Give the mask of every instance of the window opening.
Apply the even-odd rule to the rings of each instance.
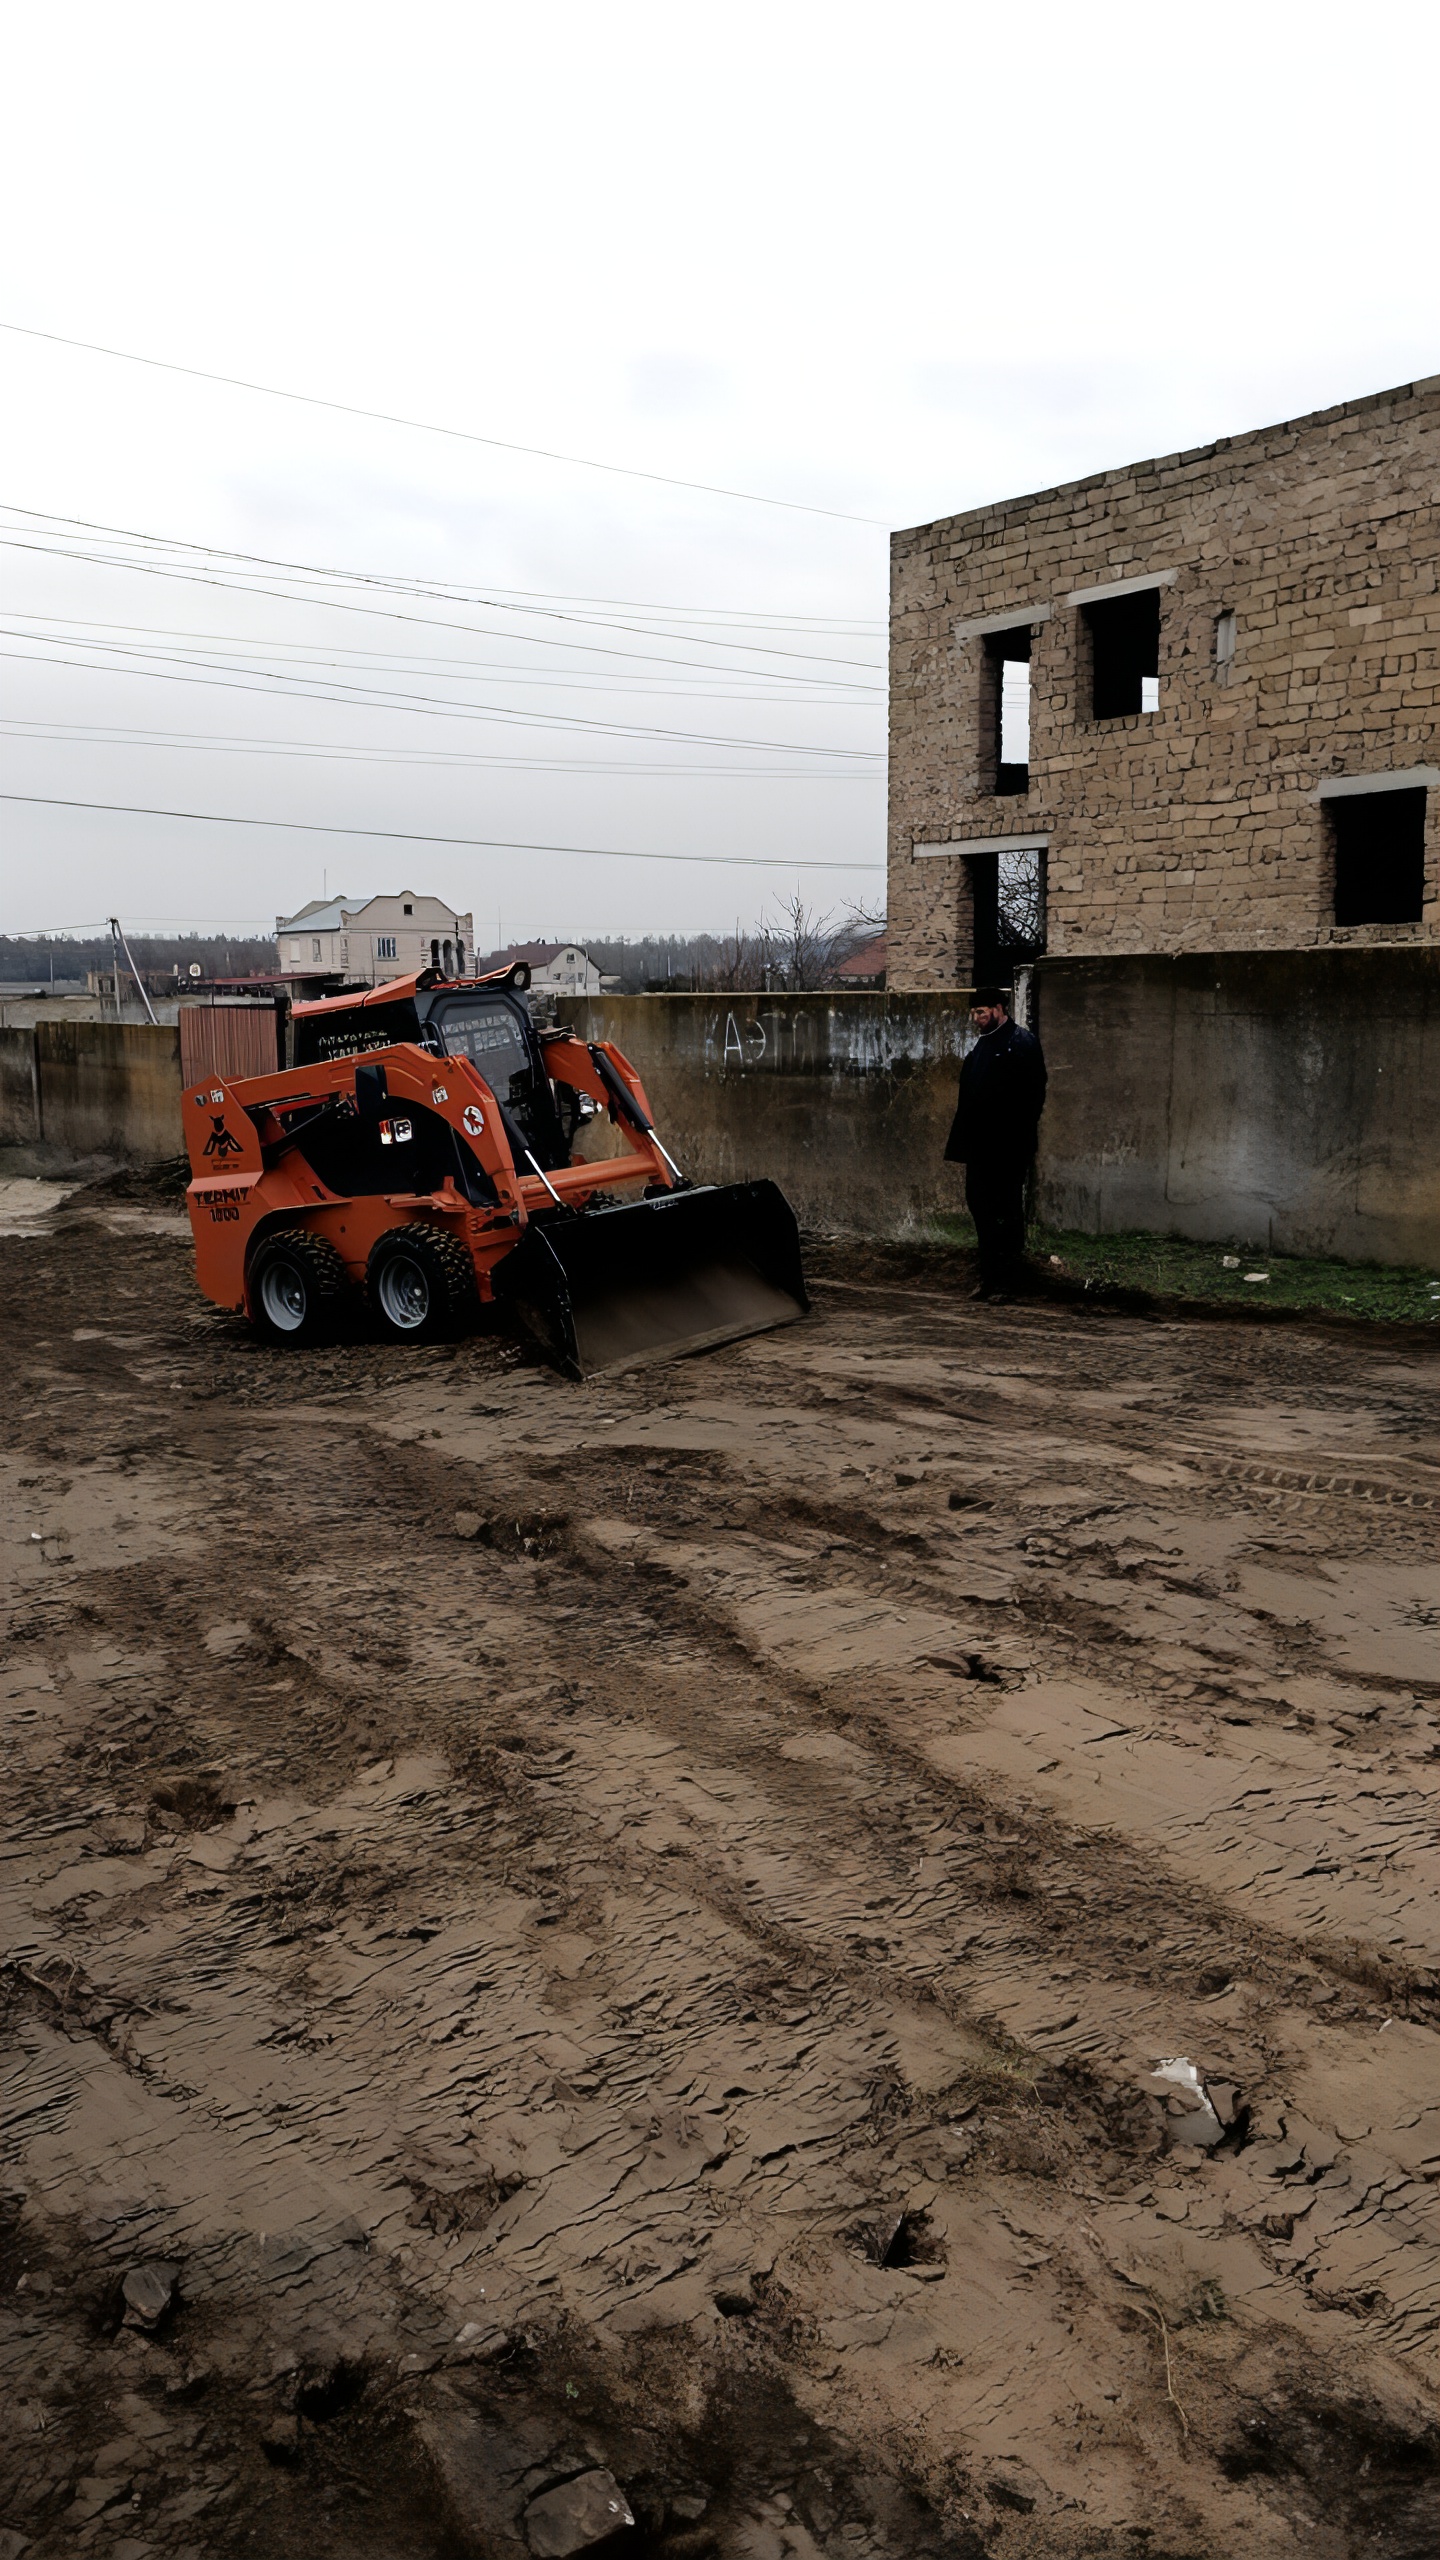
[[[413,907],[411,903],[403,903],[403,912],[404,916],[409,917],[413,915]]]
[[[973,980],[979,984],[991,979],[1010,984],[1015,967],[1042,954],[1046,943],[1046,913],[1045,855],[1036,848],[1018,847],[1013,851],[968,858],[973,908]]]
[[[440,943],[438,938],[431,939],[430,952],[431,966],[438,967],[440,963]]]
[[[987,692],[993,724],[990,752],[994,760],[994,791],[1001,796],[1019,796],[1029,789],[1031,629],[1027,626],[988,635],[986,641],[988,683]]]
[[[1237,619],[1234,609],[1226,609],[1217,616],[1215,624],[1215,660],[1217,669],[1223,674],[1228,671],[1234,661],[1236,645]]]
[[[1427,791],[1419,787],[1341,796],[1326,802],[1334,855],[1334,922],[1340,927],[1422,921]]]
[[[1090,638],[1092,662],[1092,717],[1099,722],[1159,710],[1160,593],[1156,587],[1082,607]]]
[[[396,955],[396,942],[394,937],[380,936],[376,938],[376,954],[378,958],[387,959],[394,959]]]
[[[534,1061],[533,1041],[523,1000],[499,996],[459,998],[439,1005],[429,1018],[444,1054],[469,1056],[494,1094],[516,1118],[528,1142],[547,1171],[569,1163],[569,1154],[549,1083]]]
[[[319,961],[322,955],[320,940],[312,938],[312,957],[315,961]]]

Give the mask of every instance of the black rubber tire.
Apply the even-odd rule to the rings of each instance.
[[[479,1309],[472,1257],[458,1239],[441,1229],[418,1220],[389,1230],[374,1245],[367,1265],[366,1292],[371,1309],[384,1332],[394,1341],[421,1344],[451,1337],[475,1322]]]
[[[264,1237],[253,1253],[247,1275],[247,1305],[252,1324],[270,1342],[286,1347],[302,1347],[330,1338],[342,1311],[350,1285],[340,1255],[326,1240],[306,1229],[283,1230]]]

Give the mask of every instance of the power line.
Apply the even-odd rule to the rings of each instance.
[[[199,583],[234,593],[265,596],[273,600],[487,637],[472,625],[388,611],[329,594],[295,593],[175,562],[110,557],[102,552],[4,533],[0,538],[6,548],[188,583]],[[481,608],[515,617],[522,615],[633,636],[679,638],[691,647],[802,660],[814,665],[846,667],[867,673],[884,673],[882,661],[852,661],[813,651],[769,647],[765,643],[624,624],[535,603],[511,603],[476,592],[463,599]],[[350,572],[225,551],[209,546],[103,527],[97,529],[173,555],[182,551],[251,568],[268,568],[288,578],[328,581],[450,603],[453,597],[419,579],[388,579],[377,573]],[[576,648],[632,660],[665,664],[690,663],[648,653],[607,651],[600,643],[554,641],[547,636],[510,631],[503,637],[525,645]],[[788,678],[789,682],[845,682],[845,678]],[[12,507],[10,513],[31,514]]]
[[[517,612],[533,608],[589,606],[600,612],[625,612],[683,622],[727,622],[749,628],[771,626],[803,632],[834,628],[848,637],[884,636],[888,626],[883,618],[744,612],[724,608],[649,604],[631,600],[574,596],[563,591],[515,590],[431,577],[419,578],[390,573],[348,571],[249,554],[218,546],[65,516],[0,500],[0,510],[38,525],[99,534],[151,548],[192,552],[202,557],[291,571],[299,575],[375,586],[393,592],[420,594],[448,602],[493,603],[498,609]],[[69,555],[88,559],[89,553]]]
[[[266,919],[152,919],[131,916],[127,920],[131,930],[193,930],[197,928],[240,935],[252,930],[274,939]],[[106,918],[88,923],[0,930],[0,939],[13,941],[54,936],[78,937],[91,932],[103,932],[110,920]]]
[[[342,661],[357,661],[364,670],[413,669],[449,682],[459,679],[448,671],[496,674],[520,684],[590,692],[619,691],[654,698],[696,698],[735,701],[788,701],[804,707],[868,708],[885,698],[882,686],[858,686],[841,677],[793,675],[783,671],[697,665],[693,660],[602,650],[587,641],[569,642],[506,632],[476,633],[493,645],[517,641],[526,645],[591,652],[638,668],[650,663],[689,675],[697,681],[683,688],[642,675],[627,680],[614,666],[595,672],[583,667],[528,669],[510,662],[379,647],[354,648],[329,639],[325,643],[236,632],[216,632],[184,626],[139,625],[41,612],[22,615],[22,626],[7,627],[8,636],[50,641],[49,633],[28,626],[55,625],[57,640],[93,648],[129,649],[131,641],[176,640],[191,654],[205,644],[281,659],[308,660],[315,668],[338,667]],[[91,638],[89,634],[130,634],[130,641]],[[721,685],[769,688],[762,691],[720,691]],[[804,695],[776,690],[777,685],[810,688]],[[378,618],[417,624],[421,618],[385,615]],[[365,607],[340,607],[367,614]],[[468,626],[427,625],[464,630]]]
[[[424,696],[400,694],[395,687],[381,689],[352,685],[327,691],[299,687],[276,675],[267,682],[245,683],[236,675],[216,672],[194,675],[149,662],[128,666],[94,658],[78,661],[25,650],[0,649],[0,655],[17,661],[161,681],[260,693],[268,699],[315,700],[350,708],[373,707],[414,716],[466,720],[623,737],[654,739],[721,748],[836,758],[848,763],[879,763],[882,751],[748,739],[731,739],[706,733],[678,732],[654,725],[590,719],[583,716],[489,704],[449,705]]]
[[[65,548],[4,533],[0,539],[5,548],[184,583],[198,583],[234,594],[263,597],[303,609],[324,609],[400,623],[408,627],[440,629],[522,645],[583,651],[639,665],[696,666],[694,661],[666,653],[616,651],[589,640],[570,641],[514,630],[482,630],[466,623],[391,611],[330,594],[301,592],[223,577],[205,569],[130,558],[113,559],[98,551]],[[539,607],[493,604],[483,596],[475,601],[499,613],[532,616],[636,636],[677,638],[692,649],[726,649],[732,656],[802,659],[814,666],[847,668],[883,675],[882,662],[841,659],[819,652],[769,648],[765,644],[626,625]],[[757,673],[791,684],[823,684],[863,693],[877,693],[883,688],[851,684],[846,676],[799,676],[782,669],[756,671],[747,667],[722,666],[717,672],[753,678]],[[295,575],[345,579],[351,573],[296,570]],[[355,572],[349,582],[382,588],[384,582]],[[423,596],[418,584],[390,591]]]
[[[765,857],[642,852],[628,848],[601,848],[529,843],[511,839],[476,839],[393,829],[359,828],[349,826],[95,802],[0,791],[0,801],[176,819],[188,821],[340,835],[362,839],[443,845],[455,848],[516,851],[736,867],[763,867],[787,870],[882,870],[882,862],[820,861]]]
[[[202,733],[164,732],[103,724],[39,720],[0,715],[0,735],[51,742],[237,753],[371,763],[398,769],[513,770],[590,777],[654,776],[675,779],[756,779],[792,781],[876,781],[879,776],[852,767],[835,774],[813,774],[790,767],[745,768],[675,762],[655,763],[505,756],[417,749],[372,750],[316,741],[210,736]]]
[[[837,510],[604,462],[389,413],[138,354],[7,321],[0,321],[1,330],[144,367],[368,420],[587,469],[792,512],[800,512],[887,530],[884,521]]]

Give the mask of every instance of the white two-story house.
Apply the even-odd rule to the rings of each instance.
[[[350,981],[376,984],[433,966],[453,975],[463,975],[475,965],[472,915],[458,914],[438,898],[405,892],[353,902],[343,896],[320,902],[313,901],[289,917],[276,917],[280,973],[285,976],[339,973]]]

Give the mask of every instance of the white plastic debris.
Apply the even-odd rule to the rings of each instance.
[[[1168,2132],[1171,2140],[1208,2148],[1219,2142],[1225,2128],[1208,2092],[1205,2081],[1195,2065],[1183,2056],[1158,2060],[1149,2082],[1154,2093],[1167,2099]]]
[[[1233,1255],[1224,1255],[1221,1259],[1221,1268],[1228,1270],[1235,1270],[1240,1268],[1240,1257]]]
[[[1270,1275],[1266,1272],[1257,1271],[1245,1273],[1244,1279],[1247,1284],[1268,1283]]]

